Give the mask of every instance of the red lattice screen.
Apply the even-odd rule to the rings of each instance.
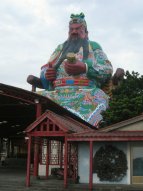
[[[46,165],[47,152],[48,149],[49,152],[48,151],[49,155],[49,165],[60,165],[60,160],[62,160],[62,165],[63,163],[63,151],[64,149],[60,147],[65,147],[61,145],[63,145],[60,141],[52,140],[49,141],[49,147],[48,144],[48,140],[47,139],[43,139],[41,142],[41,150],[40,148],[41,152],[40,163]],[[48,147],[48,148],[47,150],[47,145]]]

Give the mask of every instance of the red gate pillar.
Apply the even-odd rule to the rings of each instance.
[[[64,188],[67,188],[67,172],[68,158],[68,146],[67,139],[65,136],[65,147],[64,160]]]
[[[40,103],[39,103],[37,99],[36,106],[36,118],[37,118],[41,115],[42,111],[42,107]]]
[[[39,145],[40,143],[38,137],[35,138],[34,147],[34,163],[33,176],[37,177],[38,176],[39,162]],[[36,106],[36,118],[37,118],[41,115],[42,107],[40,103],[39,104],[39,100],[35,100]]]
[[[26,182],[26,186],[29,187],[30,185],[30,172],[31,158],[31,136],[29,136],[28,143],[28,149],[27,162],[27,169]]]
[[[92,190],[93,186],[93,141],[90,141],[90,153],[89,166],[89,189]]]
[[[40,142],[39,144],[39,139],[36,137],[34,141],[34,163],[33,176],[37,177],[38,176],[38,172],[39,160],[39,146]]]

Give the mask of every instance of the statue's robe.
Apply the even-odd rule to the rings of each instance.
[[[83,62],[87,64],[87,69],[86,73],[74,76],[75,75],[69,75],[65,72],[64,67],[64,62],[61,63],[57,70],[57,74],[56,79],[53,83],[53,89],[51,92],[51,83],[45,77],[45,73],[49,66],[48,64],[44,65],[41,69],[41,80],[45,89],[40,93],[43,95],[51,99],[57,103],[73,113],[92,125],[96,127],[102,119],[101,113],[107,109],[108,107],[109,96],[101,89],[102,85],[108,81],[111,77],[113,71],[112,66],[107,57],[98,43],[89,40],[89,54],[86,60],[83,59],[83,50],[82,46],[76,54],[76,58]],[[56,48],[49,61],[54,68],[62,52],[63,43]]]

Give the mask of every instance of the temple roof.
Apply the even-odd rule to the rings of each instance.
[[[75,134],[68,135],[68,140],[71,141],[77,141],[75,140],[82,141],[91,141],[89,140],[96,141],[137,141],[142,140],[143,142],[143,131],[120,131],[116,132],[118,131],[112,132],[100,132],[96,131],[90,132],[92,131],[86,131],[88,132],[77,133],[73,133]]]
[[[70,117],[64,116],[66,117],[53,113],[55,112],[47,111],[40,116],[32,123],[26,128],[25,133],[26,133],[33,136],[46,136],[44,135],[51,136],[57,136],[62,134],[60,133],[64,133],[62,135],[64,136],[69,134],[76,133],[84,132],[89,131],[94,131],[94,130],[83,124],[75,120]]]
[[[23,134],[23,132],[30,124],[36,120],[36,104],[37,102],[41,103],[44,111],[48,109],[48,110],[52,111],[56,114],[61,116],[61,121],[62,120],[65,120],[62,116],[64,117],[65,116],[71,120],[75,120],[79,122],[84,125],[89,126],[93,129],[93,127],[81,119],[62,107],[57,104],[49,99],[43,96],[36,93],[19,88],[4,84],[0,83],[0,137],[19,136]]]
[[[128,131],[136,131],[134,130],[139,131],[143,131],[143,114],[136,116],[132,118],[122,121],[106,127],[99,129],[100,132],[108,132],[117,131],[121,131],[125,130],[124,131],[128,129]],[[139,123],[137,124],[142,123],[140,126],[140,128],[137,127],[136,124]],[[128,127],[129,125],[129,129]]]
[[[52,101],[46,97],[40,95],[36,93],[19,88],[3,84],[0,83],[0,137],[20,136],[24,136],[23,132],[28,132],[26,133],[32,132],[37,125],[41,122],[48,119],[49,120],[58,127],[60,131],[66,133],[69,140],[79,140],[77,141],[84,140],[94,140],[99,141],[103,140],[114,141],[143,140],[143,114],[135,117],[98,130],[70,112]],[[42,103],[43,113],[40,117],[36,119],[36,106],[37,102]]]

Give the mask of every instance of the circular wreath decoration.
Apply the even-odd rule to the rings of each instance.
[[[111,145],[107,145],[99,148],[99,149],[95,154],[93,164],[93,173],[97,173],[98,178],[99,176],[100,181],[118,181],[122,180],[122,178],[126,175],[127,169],[127,161],[125,153],[121,150]]]

